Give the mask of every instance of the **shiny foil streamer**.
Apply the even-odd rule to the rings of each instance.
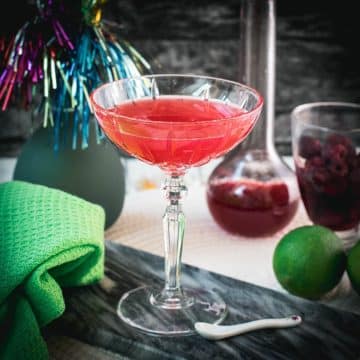
[[[97,123],[91,121],[92,111],[89,98],[91,91],[102,83],[128,77],[132,77],[151,72],[150,66],[140,53],[129,43],[118,39],[101,19],[101,10],[104,0],[82,0],[79,12],[82,16],[82,21],[78,21],[79,16],[70,16],[67,7],[80,6],[63,0],[37,0],[38,15],[33,19],[28,21],[13,35],[0,37],[0,106],[4,112],[10,104],[28,109],[33,108],[36,114],[42,114],[44,126],[54,126],[54,149],[58,151],[64,141],[70,141],[73,148],[87,148],[90,131],[94,131],[99,142],[104,136]],[[70,127],[72,135],[71,139],[65,139],[64,135]],[[77,13],[72,9],[71,14]]]

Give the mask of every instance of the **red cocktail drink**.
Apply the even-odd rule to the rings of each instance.
[[[188,167],[201,165],[213,158],[222,155],[246,137],[254,125],[256,118],[253,114],[249,114],[243,109],[235,105],[226,103],[216,100],[205,100],[178,96],[160,96],[155,99],[148,98],[125,102],[112,108],[103,116],[99,116],[99,123],[111,141],[134,156],[148,163],[157,165],[167,172],[172,173],[183,173]]]
[[[91,97],[94,112],[100,125],[110,140],[116,145],[142,161],[159,166],[166,174],[163,188],[168,203],[163,219],[165,262],[164,260],[165,286],[161,289],[154,286],[139,287],[124,294],[119,302],[117,311],[120,318],[129,325],[142,331],[157,335],[181,335],[194,333],[194,323],[200,321],[210,323],[219,323],[226,317],[226,304],[216,291],[206,291],[202,286],[182,288],[180,283],[182,246],[185,224],[185,216],[182,210],[182,199],[187,190],[182,178],[189,167],[201,165],[216,157],[223,155],[244,139],[253,127],[260,114],[263,102],[261,96],[253,89],[241,84],[225,80],[201,76],[183,75],[153,75],[130,79],[125,79],[103,85],[94,92]]]

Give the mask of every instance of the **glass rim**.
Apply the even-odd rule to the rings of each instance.
[[[254,114],[262,108],[264,101],[263,96],[257,90],[252,87],[239,82],[221,78],[203,75],[189,74],[175,74],[172,73],[168,74],[151,74],[124,78],[117,80],[104,83],[92,91],[90,95],[90,100],[93,110],[97,109],[102,112],[108,112],[115,117],[119,117],[139,123],[153,123],[153,121],[145,119],[140,119],[133,117],[126,116],[112,112],[111,110],[105,108],[96,102],[94,98],[97,92],[101,91],[104,88],[116,83],[124,83],[131,80],[140,80],[146,78],[186,78],[196,78],[221,82],[236,86],[243,89],[247,90],[253,94],[254,94],[257,100],[256,104],[252,110],[243,113],[232,117],[208,120],[201,121],[202,124],[209,123],[214,123],[225,120],[230,121],[234,119],[239,119],[243,117],[247,117],[252,114]],[[177,121],[176,124],[187,125],[194,125],[196,122]],[[156,123],[163,124],[174,123],[173,121],[156,121]]]
[[[337,107],[342,108],[340,107],[351,109],[356,109],[360,111],[360,103],[349,102],[341,101],[320,101],[318,102],[310,102],[302,104],[295,106],[291,112],[291,117],[293,124],[300,123],[307,126],[307,127],[324,131],[336,131],[342,133],[353,133],[360,132],[360,127],[352,129],[346,130],[340,130],[330,127],[318,125],[313,124],[301,119],[300,113],[304,111],[309,110],[313,108],[317,108],[320,109],[326,107]]]

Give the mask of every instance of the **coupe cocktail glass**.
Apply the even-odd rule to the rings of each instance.
[[[230,81],[202,76],[184,75],[153,75],[126,79],[105,84],[94,91],[91,97],[92,105],[97,119],[104,132],[113,143],[144,162],[159,166],[166,175],[163,188],[168,203],[163,219],[165,258],[165,285],[163,289],[148,287],[141,287],[125,293],[120,300],[117,313],[124,322],[140,330],[157,335],[186,335],[194,332],[194,323],[198,321],[213,323],[220,323],[226,315],[226,305],[218,294],[201,288],[182,288],[180,283],[181,271],[181,259],[185,222],[185,218],[182,208],[182,200],[187,190],[182,178],[189,167],[202,165],[214,158],[225,154],[243,140],[252,129],[261,112],[263,100],[257,91],[244,85]]]

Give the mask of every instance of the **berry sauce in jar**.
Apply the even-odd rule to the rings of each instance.
[[[219,179],[209,184],[207,192],[207,201],[210,212],[217,223],[225,230],[231,233],[252,237],[256,237],[272,235],[288,224],[293,217],[297,210],[299,202],[298,197],[291,201],[288,186],[280,180],[273,180],[268,182],[258,181],[251,179],[241,179],[235,180],[231,179]]]

